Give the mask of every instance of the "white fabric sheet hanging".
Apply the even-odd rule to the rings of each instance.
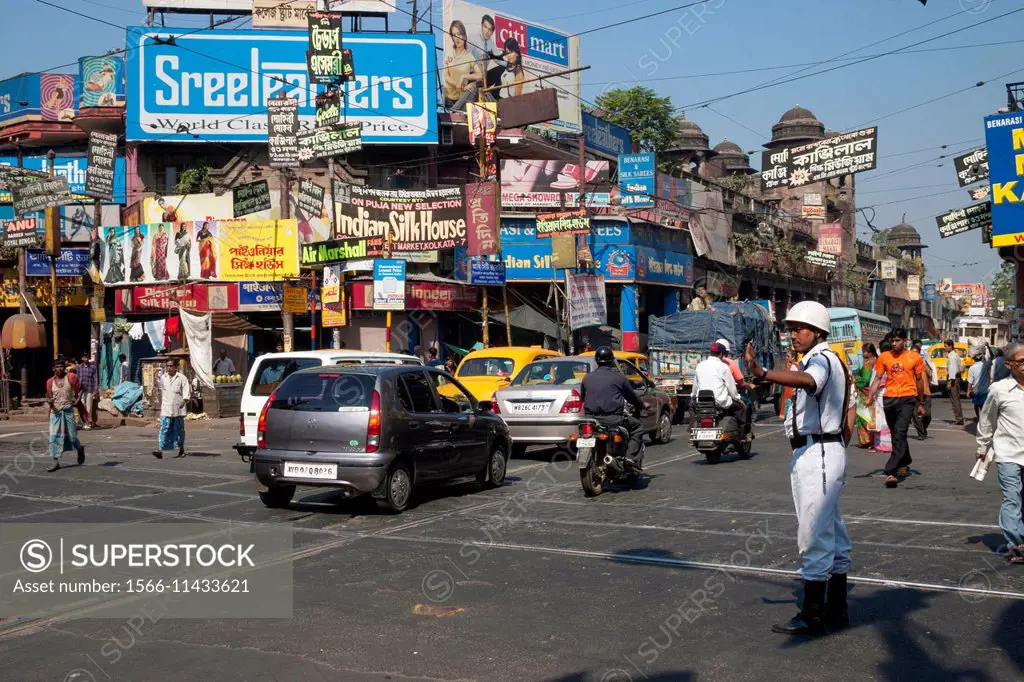
[[[196,375],[205,386],[213,389],[212,366],[211,317],[210,313],[196,314],[181,308],[180,316],[188,347],[191,365]]]

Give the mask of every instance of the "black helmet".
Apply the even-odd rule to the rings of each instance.
[[[607,346],[600,346],[595,353],[595,359],[598,365],[614,365],[614,352]]]

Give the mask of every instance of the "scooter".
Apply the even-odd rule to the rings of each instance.
[[[742,434],[739,422],[734,415],[721,413],[715,401],[713,391],[699,391],[693,407],[693,416],[691,424],[691,442],[697,451],[703,454],[708,464],[718,464],[723,454],[731,449],[735,451],[741,459],[749,459],[753,437],[752,425],[748,422]]]
[[[642,466],[627,458],[629,430],[623,424],[610,429],[602,422],[594,418],[588,418],[580,422],[577,433],[569,436],[575,443],[582,487],[587,497],[594,497],[603,493],[606,484],[622,483],[635,488],[638,484]],[[641,448],[637,461],[642,463],[645,450],[645,446],[641,439]]]

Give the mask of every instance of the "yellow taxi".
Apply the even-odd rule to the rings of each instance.
[[[539,346],[529,347],[493,347],[470,352],[461,361],[454,375],[463,386],[479,401],[492,399],[495,391],[508,385],[523,367],[534,360],[562,356],[560,352],[543,348]],[[439,392],[446,395],[449,390],[454,391],[456,387],[449,385],[439,387]]]
[[[929,355],[936,369],[936,376],[937,385],[941,386],[947,380],[946,365],[947,367],[946,348],[944,344],[937,344],[921,349]],[[963,369],[961,379],[966,382],[968,369],[975,363],[974,359],[969,356],[969,348],[967,344],[963,343],[955,343],[954,348],[962,358]]]
[[[631,362],[641,369],[646,375],[650,376],[650,361],[647,355],[638,352],[613,350],[614,354],[617,359],[622,359]],[[589,351],[579,355],[585,357],[595,355],[597,351]]]

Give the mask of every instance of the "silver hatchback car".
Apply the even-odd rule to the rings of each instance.
[[[495,392],[492,411],[499,415],[508,427],[513,443],[512,456],[522,456],[529,445],[548,445],[567,447],[584,414],[580,386],[584,377],[598,366],[593,356],[562,356],[534,361],[525,366],[508,386]],[[671,398],[634,364],[626,360],[616,358],[617,367],[630,381],[634,389],[640,397],[653,403],[652,409],[641,418],[644,429],[655,443],[664,443],[671,439],[672,427]]]

